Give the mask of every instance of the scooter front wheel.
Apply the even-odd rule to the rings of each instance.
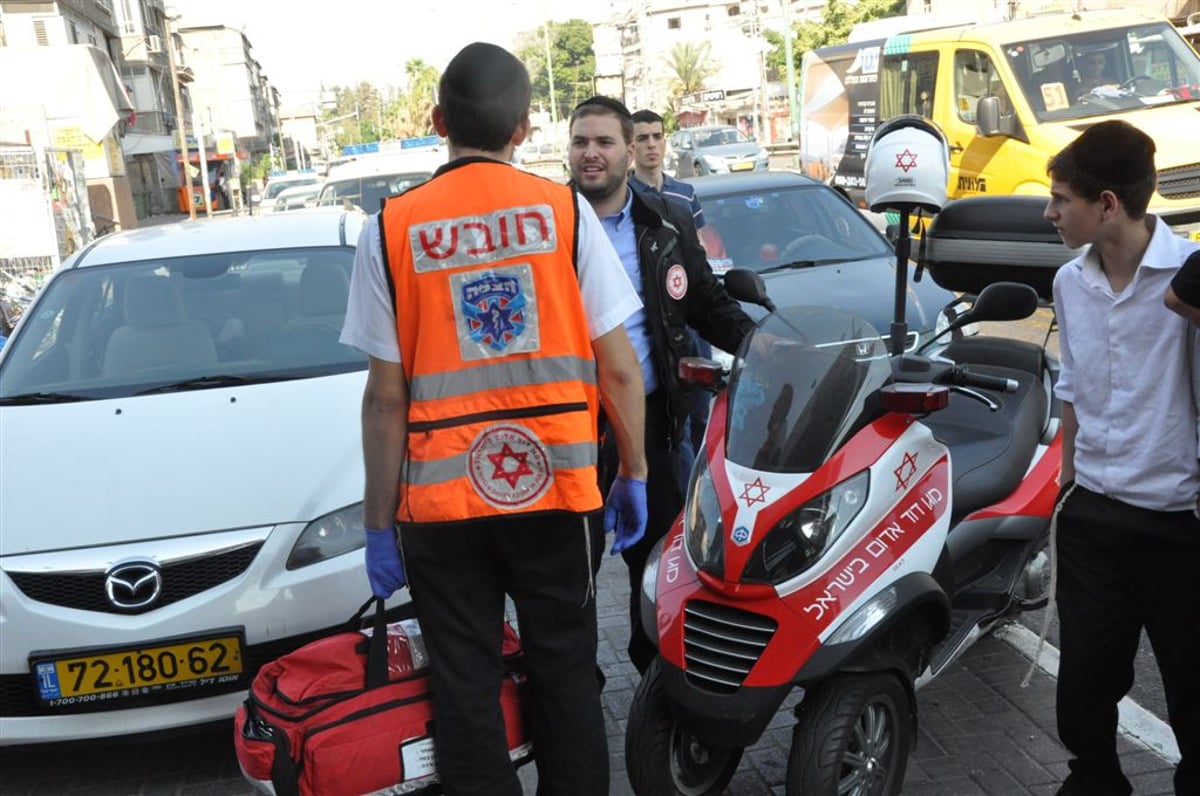
[[[661,662],[656,658],[645,673],[634,696],[627,725],[625,748],[626,767],[634,792],[640,796],[715,796],[723,791],[735,772],[742,755],[742,748],[715,747],[701,742],[676,724],[669,709],[661,681]]]
[[[896,674],[880,673],[838,675],[811,690],[800,705],[789,756],[785,791],[788,796],[893,796],[901,791],[914,727],[910,694]]]

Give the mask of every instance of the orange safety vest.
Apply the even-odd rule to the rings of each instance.
[[[573,190],[496,161],[471,159],[453,163],[430,181],[386,201],[380,216],[383,251],[391,275],[401,357],[410,392],[406,459],[400,475],[400,499],[396,517],[402,522],[443,522],[544,511],[588,512],[602,505],[596,477],[598,396],[595,362],[575,268],[578,200]]]

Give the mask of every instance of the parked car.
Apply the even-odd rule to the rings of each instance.
[[[279,193],[275,200],[274,212],[294,210],[317,206],[319,195],[323,187],[323,181],[290,187]]]
[[[322,179],[317,173],[292,173],[268,177],[268,181],[261,193],[259,201],[259,206],[264,214],[273,211],[280,195],[284,191],[295,187],[309,185],[320,185]]]
[[[678,177],[748,171],[766,171],[768,167],[768,154],[765,148],[732,126],[708,126],[681,129],[669,138],[668,155],[669,161],[664,167]]]
[[[863,317],[886,334],[892,321],[895,278],[895,252],[890,242],[840,193],[824,183],[798,173],[782,171],[700,177],[685,180],[694,186],[707,222],[699,234],[714,272],[719,275],[734,267],[749,268],[763,275],[770,298],[779,307],[809,303],[836,307]],[[956,301],[956,296],[927,277],[918,282],[910,280],[906,318],[908,326],[906,350],[912,349],[949,323],[940,310]],[[757,320],[766,314],[760,306],[744,305],[747,312]]]
[[[184,223],[117,232],[80,251],[51,276],[0,353],[0,741],[12,745],[158,731],[232,716],[258,666],[343,625],[370,596],[363,561],[360,407],[367,357],[339,342],[355,245],[365,216],[361,213],[317,210]]]

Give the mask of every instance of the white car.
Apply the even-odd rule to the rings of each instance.
[[[338,342],[362,213],[318,210],[174,224],[115,233],[82,250],[49,278],[0,354],[0,744],[14,745],[156,731],[230,717],[243,698],[258,666],[345,623],[371,595],[363,564],[360,406],[366,371],[366,356]]]
[[[261,194],[259,206],[263,213],[269,213],[274,211],[280,194],[286,190],[301,186],[309,186],[313,185],[320,186],[323,181],[317,173],[292,173],[270,177]]]
[[[308,208],[317,206],[317,201],[323,187],[323,181],[287,187],[276,196],[272,210],[278,212]]]

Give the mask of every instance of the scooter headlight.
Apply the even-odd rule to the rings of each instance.
[[[690,479],[684,517],[686,545],[690,558],[696,568],[718,577],[723,577],[724,563],[724,529],[719,505],[707,461],[702,457],[697,457]]]
[[[869,471],[862,471],[812,499],[781,520],[764,538],[755,550],[743,571],[741,580],[762,582],[777,585],[805,571],[823,555],[840,536],[859,512],[866,501],[869,483]]]

